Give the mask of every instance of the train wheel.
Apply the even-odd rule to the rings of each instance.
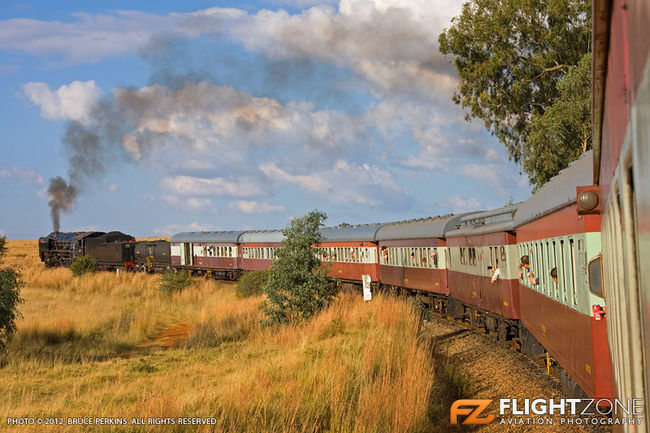
[[[508,333],[508,327],[507,323],[504,322],[499,320],[497,326],[497,337],[498,341],[502,341],[503,342],[507,341]]]
[[[524,327],[522,327],[520,333],[520,339],[521,351],[532,356],[538,356],[544,354],[545,350],[541,343]]]
[[[560,376],[560,380],[563,390],[570,398],[586,399],[589,397],[585,392],[565,370],[561,368]]]

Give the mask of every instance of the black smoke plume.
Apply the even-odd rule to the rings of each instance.
[[[77,195],[77,188],[71,184],[69,184],[61,177],[50,178],[50,182],[48,192],[50,211],[53,227],[53,231],[57,232],[60,228],[60,215],[62,211],[65,212],[69,211],[73,207],[75,199]]]
[[[69,212],[73,208],[78,194],[83,190],[88,179],[94,178],[103,173],[105,169],[104,164],[105,151],[101,137],[98,133],[76,121],[68,123],[62,140],[69,164],[67,181],[59,176],[50,179],[48,191],[50,214],[54,232],[59,231],[61,226],[60,221],[62,212]]]

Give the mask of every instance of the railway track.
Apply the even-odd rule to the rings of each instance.
[[[467,323],[453,320],[435,313],[428,316],[423,325],[423,335],[432,342],[433,356],[437,372],[436,387],[452,386],[464,388],[446,394],[446,398],[487,399],[497,400],[503,398],[523,400],[540,398],[545,399],[555,399],[568,398],[562,391],[562,387],[557,373],[547,374],[545,365],[541,364],[540,360],[514,350],[511,344],[497,341],[496,336],[471,329]],[[499,416],[490,424],[478,427],[471,431],[490,432],[501,432],[505,431],[528,432],[546,431],[551,432],[580,432],[603,433],[612,431],[610,427],[598,425],[573,425],[561,424],[560,414],[553,417],[553,425],[504,425],[499,423]],[[449,424],[449,409],[453,401],[446,401],[446,412],[440,418],[441,424],[445,424],[448,428],[442,426],[440,431],[467,431],[469,426],[460,426],[455,430]],[[493,402],[489,413],[496,413],[498,410]]]

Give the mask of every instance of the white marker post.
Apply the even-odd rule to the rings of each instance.
[[[372,299],[371,286],[371,276],[369,275],[362,275],[363,291],[364,302],[365,301],[371,301]]]

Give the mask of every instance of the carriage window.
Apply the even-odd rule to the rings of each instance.
[[[578,301],[577,298],[576,275],[576,269],[575,248],[574,239],[569,239],[570,259],[571,262],[570,273],[572,288],[573,301],[573,305],[576,306]]]
[[[546,268],[544,274],[544,280],[548,286],[548,294],[557,297],[557,287],[554,282],[552,278],[549,278],[550,274],[548,273],[555,267],[555,263],[551,262],[551,250],[550,243],[546,241]]]

